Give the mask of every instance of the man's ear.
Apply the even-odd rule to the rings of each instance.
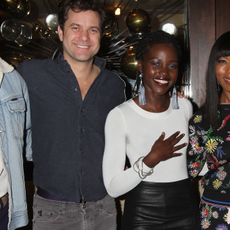
[[[58,25],[58,35],[61,42],[63,41],[63,32],[61,28],[60,29],[60,25]]]

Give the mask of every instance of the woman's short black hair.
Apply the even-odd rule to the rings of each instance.
[[[179,45],[177,41],[175,36],[160,30],[159,30],[152,32],[148,32],[144,34],[143,34],[142,38],[138,41],[138,43],[136,47],[136,60],[143,60],[143,57],[146,52],[150,47],[153,42],[160,43],[166,43],[172,45],[177,51],[178,56],[178,60],[180,60],[181,56],[181,50]],[[135,84],[133,88],[133,97],[137,96],[139,92],[140,80],[139,74],[137,72],[137,76]]]
[[[170,44],[174,47],[175,47],[178,53],[178,60],[180,60],[181,54],[181,50],[179,45],[177,41],[175,36],[165,32],[161,30],[157,30],[157,31],[145,33],[141,39],[139,41],[136,48],[136,60],[139,60],[143,58],[143,55],[148,49],[152,42],[166,43]]]

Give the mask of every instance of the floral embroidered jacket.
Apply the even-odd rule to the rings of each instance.
[[[190,120],[189,125],[189,143],[188,147],[187,156],[188,168],[189,176],[193,178],[197,176],[201,171],[206,161],[208,166],[208,171],[203,177],[201,181],[202,187],[210,193],[209,197],[215,198],[214,200],[223,200],[226,205],[230,202],[230,133],[230,104],[220,104],[220,118],[222,122],[221,126],[217,130],[213,130],[207,122],[205,116],[202,112],[202,108],[196,112]]]

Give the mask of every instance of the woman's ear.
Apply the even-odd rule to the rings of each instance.
[[[137,66],[139,71],[142,72],[142,61],[140,60],[138,60],[138,62]]]

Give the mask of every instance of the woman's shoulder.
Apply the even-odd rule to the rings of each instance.
[[[130,99],[118,105],[109,112],[109,114],[117,114],[121,113],[120,114],[124,112],[126,109],[127,111],[128,106],[129,108],[131,103],[132,105],[132,99]]]
[[[192,118],[198,116],[200,116],[204,117],[204,108],[202,105],[200,108],[195,111],[192,117]]]
[[[190,125],[193,125],[198,126],[196,125],[202,126],[209,127],[209,124],[207,122],[206,117],[204,113],[204,109],[203,106],[201,107],[194,113],[189,122]]]
[[[191,101],[187,98],[183,97],[183,98],[178,97],[179,106],[180,104],[188,106],[192,106],[192,105]]]
[[[134,99],[130,99],[122,103],[115,107],[116,110],[124,110],[128,108],[134,104],[132,103],[136,103],[132,100]]]
[[[193,108],[192,104],[190,100],[186,98],[178,98],[178,102],[180,111],[183,112],[183,113],[188,115],[188,119],[192,116],[193,112]]]

